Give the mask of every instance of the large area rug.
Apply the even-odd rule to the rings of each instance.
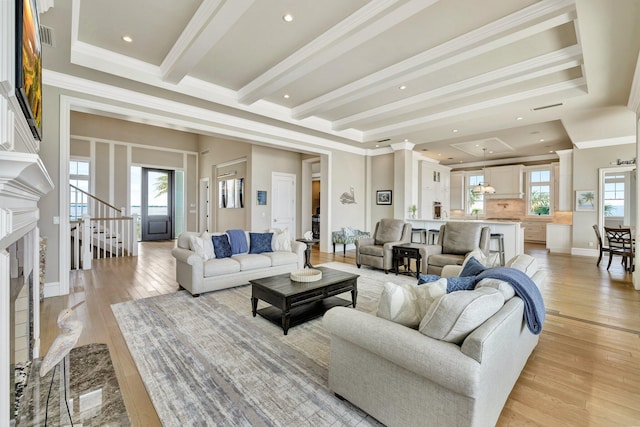
[[[252,317],[249,285],[206,294],[195,299],[186,291],[112,305],[112,309],[145,385],[160,418],[165,426],[204,425],[276,426],[379,425],[376,421],[347,402],[339,400],[330,391],[327,384],[330,340],[319,318],[290,329],[286,337],[280,328],[261,317]],[[357,309],[372,312],[376,310],[378,298],[386,281],[415,283],[415,277],[386,275],[382,272],[341,263],[333,262],[323,266],[359,274]],[[261,300],[259,307],[267,306]]]

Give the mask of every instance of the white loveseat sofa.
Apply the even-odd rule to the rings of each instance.
[[[243,253],[223,258],[204,259],[193,250],[190,241],[191,236],[200,237],[200,233],[192,232],[184,232],[177,238],[176,247],[171,251],[176,260],[176,279],[180,286],[188,291],[194,296],[198,296],[202,293],[246,284],[251,280],[286,273],[304,268],[304,256],[305,244],[294,240],[290,241],[291,251],[277,251],[258,253]],[[250,242],[249,232],[245,231],[247,242]],[[213,233],[213,235],[220,235],[224,233]]]
[[[429,337],[416,330],[371,314],[344,307],[333,308],[324,315],[323,322],[331,337],[329,388],[337,395],[347,400],[388,426],[491,426],[495,424],[510,393],[538,340],[538,336],[531,333],[523,321],[524,304],[522,299],[514,295],[492,316],[469,334],[460,345]],[[538,268],[534,258],[527,255],[519,255],[506,264],[525,272],[539,288],[544,284],[546,273]],[[442,275],[459,272],[461,266],[447,266]]]

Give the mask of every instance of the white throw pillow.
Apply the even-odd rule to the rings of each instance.
[[[189,236],[190,246],[191,250],[196,253],[197,256],[201,257],[205,261],[216,257],[215,255],[210,233],[203,232],[200,237],[196,236]]]
[[[486,286],[472,291],[458,291],[447,294],[435,301],[429,308],[428,312],[419,325],[419,331],[432,338],[457,344],[461,344],[469,333],[473,331],[499,310],[504,304],[504,296],[497,290]]]
[[[395,284],[391,282],[385,283],[384,288],[379,300],[377,316],[413,328],[417,328],[421,320],[425,315],[431,304],[437,299],[446,294],[446,279],[422,285],[402,284]]]
[[[273,233],[272,243],[272,247],[273,251],[291,251],[291,238],[289,233],[288,228],[282,230],[278,229],[271,229],[268,231]]]
[[[386,282],[380,298],[377,312],[377,316],[409,327],[416,328],[421,320],[417,302],[417,295],[407,286]]]
[[[203,245],[205,257],[205,260],[212,259],[216,258],[211,234],[205,231],[200,236],[203,241]]]

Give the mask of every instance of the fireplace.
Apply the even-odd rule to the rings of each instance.
[[[10,425],[14,414],[15,392],[15,367],[21,363],[27,362],[40,355],[39,341],[40,265],[40,234],[38,226],[39,212],[37,204],[40,198],[53,188],[53,184],[37,154],[6,151],[0,153],[0,404],[0,425]]]

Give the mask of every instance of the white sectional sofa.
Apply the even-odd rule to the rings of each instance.
[[[191,232],[184,232],[178,238],[172,253],[176,260],[176,279],[180,286],[188,291],[194,296],[198,296],[203,293],[245,284],[250,280],[286,273],[304,268],[304,256],[305,244],[294,240],[290,241],[291,250],[278,250],[270,252],[254,253],[242,253],[223,258],[204,259],[193,250],[190,240],[191,236],[200,237],[201,233]],[[245,231],[247,242],[250,242],[249,232]],[[213,233],[213,235],[220,235],[224,233]]]

